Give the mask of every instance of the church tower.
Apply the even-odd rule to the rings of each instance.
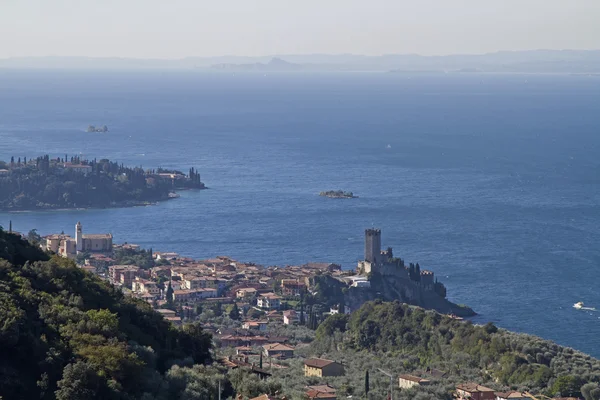
[[[364,260],[369,262],[373,264],[378,264],[381,260],[381,229],[365,229],[365,249]]]
[[[82,226],[80,222],[77,222],[76,227],[75,239],[76,241],[76,251],[78,252],[82,252],[83,250],[83,243],[82,230]]]

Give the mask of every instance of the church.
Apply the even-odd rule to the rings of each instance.
[[[75,238],[73,239],[70,235],[60,234],[54,234],[45,237],[46,241],[45,250],[54,252],[62,257],[75,258],[80,253],[107,253],[112,251],[112,234],[83,234],[82,224],[78,221],[75,227]]]

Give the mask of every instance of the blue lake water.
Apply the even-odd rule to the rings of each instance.
[[[579,300],[600,310],[600,77],[575,76],[497,75],[310,74],[213,74],[190,72],[53,72],[0,70],[0,158],[73,155],[110,159],[145,167],[198,168],[210,190],[182,192],[181,198],[150,207],[69,211],[0,213],[0,224],[25,232],[35,227],[43,234],[64,231],[71,234],[78,219],[89,233],[112,232],[117,242],[125,241],[197,258],[226,255],[267,265],[297,264],[312,261],[333,261],[350,268],[362,257],[364,228],[375,226],[383,229],[383,246],[392,246],[396,255],[434,271],[447,286],[450,299],[473,306],[482,321],[493,321],[503,328],[539,335],[600,357],[600,312],[575,310],[572,305]],[[330,189],[352,190],[359,199],[338,200],[319,197],[317,192]],[[108,134],[85,133],[88,124],[109,125]]]

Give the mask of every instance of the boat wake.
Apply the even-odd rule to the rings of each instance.
[[[573,305],[574,308],[578,310],[589,311],[597,311],[596,308],[592,307],[586,307],[583,302],[578,302]]]

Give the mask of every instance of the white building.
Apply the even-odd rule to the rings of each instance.
[[[258,307],[269,310],[276,310],[280,308],[281,302],[281,297],[273,293],[267,293],[259,296],[257,303]]]
[[[299,322],[299,317],[298,313],[294,310],[287,310],[283,312],[283,323],[286,325],[291,325]]]

